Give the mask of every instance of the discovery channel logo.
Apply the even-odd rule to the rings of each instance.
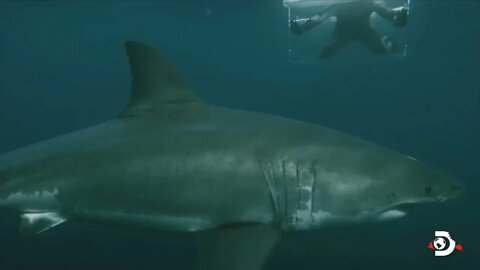
[[[462,245],[458,244],[456,244],[456,241],[451,237],[449,232],[445,231],[435,231],[435,239],[431,241],[428,245],[428,248],[435,251],[435,256],[446,256],[450,255],[454,250],[464,251]]]

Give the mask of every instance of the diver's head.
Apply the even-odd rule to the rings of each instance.
[[[402,8],[401,10],[397,11],[395,17],[394,15],[393,24],[396,27],[403,27],[407,25],[408,19],[408,9],[406,8]]]

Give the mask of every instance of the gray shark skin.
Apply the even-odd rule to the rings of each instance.
[[[260,113],[242,111],[206,105],[155,50],[140,42],[131,41],[126,43],[133,78],[131,102],[118,118],[83,130],[29,146],[0,156],[0,206],[17,210],[22,217],[21,232],[27,234],[38,234],[66,221],[80,220],[147,229],[196,233],[200,242],[200,269],[261,269],[270,251],[283,231],[308,230],[339,223],[384,220],[405,216],[409,205],[442,201],[455,197],[463,188],[451,177],[424,165],[414,159],[340,132],[303,122]]]

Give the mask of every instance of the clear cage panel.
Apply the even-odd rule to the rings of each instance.
[[[402,59],[407,56],[408,42],[408,34],[410,10],[410,0],[284,0],[284,5],[288,10],[289,42],[289,53],[290,61],[300,63],[345,62],[359,62],[363,63],[374,62],[396,59]]]

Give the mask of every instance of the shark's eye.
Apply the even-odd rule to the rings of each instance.
[[[426,186],[424,190],[426,195],[430,195],[432,192],[432,187],[430,186]]]

